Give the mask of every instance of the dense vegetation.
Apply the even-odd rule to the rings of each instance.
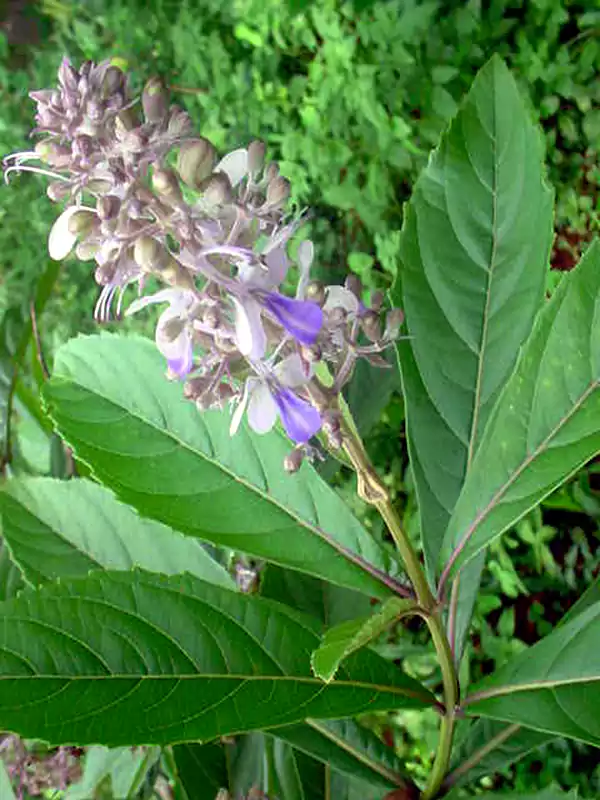
[[[549,177],[557,196],[550,294],[564,271],[570,269],[600,226],[600,81],[600,13],[594,0],[478,3],[429,1],[281,3],[277,0],[136,3],[92,0],[84,4],[46,0],[33,9],[11,7],[0,44],[0,151],[24,149],[33,114],[26,92],[50,84],[64,52],[75,60],[111,58],[132,71],[139,85],[156,72],[170,85],[175,100],[189,111],[202,133],[224,151],[260,136],[292,182],[296,206],[311,208],[310,228],[321,273],[332,283],[352,270],[368,288],[390,289],[395,275],[403,208],[418,174],[477,71],[494,52],[505,57],[544,132]],[[476,614],[476,632],[464,666],[476,680],[546,634],[598,573],[599,468],[594,462],[492,547]],[[11,386],[11,361],[23,343],[30,356],[19,379],[12,422],[17,434],[11,448],[3,432],[5,472],[24,470],[61,476],[70,469],[44,421],[31,387],[43,379],[40,351],[50,363],[57,345],[77,332],[93,330],[91,314],[96,294],[87,265],[71,260],[63,266],[42,318],[39,313],[40,342],[20,336],[38,280],[47,267],[46,238],[56,210],[43,199],[44,181],[35,175],[15,177],[0,195],[0,297],[6,389]],[[553,780],[591,800],[600,792],[597,750],[556,740],[502,770],[501,778],[482,778],[481,787],[511,791],[541,789]],[[406,528],[415,534],[418,526],[413,486],[406,453],[396,447],[404,425],[404,408],[393,378],[363,422],[368,449],[403,513]],[[436,727],[436,717],[405,711],[367,721],[419,778],[429,771]],[[403,658],[412,674],[427,682],[437,682],[436,666],[418,632],[412,637],[396,633],[378,647],[387,658]],[[326,464],[342,496],[355,505],[353,477]],[[355,507],[368,526],[378,526],[374,513]],[[354,409],[361,404],[350,385],[348,398]]]

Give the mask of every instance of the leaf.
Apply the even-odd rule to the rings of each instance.
[[[202,745],[198,744],[178,744],[173,747],[173,755],[176,764],[178,778],[186,793],[188,800],[205,800],[216,796],[220,788],[229,788],[229,782],[225,750],[223,746],[214,742]]]
[[[318,644],[317,624],[297,612],[262,598],[236,593],[189,576],[166,577],[137,571],[130,573],[94,572],[84,580],[69,580],[28,591],[3,604],[0,632],[0,729],[51,742],[95,743],[111,746],[211,740],[216,737],[254,729],[296,723],[308,717],[316,719],[351,716],[367,711],[426,707],[436,701],[429,691],[375,654],[364,650],[351,656],[340,671],[340,678],[327,686],[310,674],[310,654]]]
[[[445,536],[442,560],[447,562],[445,575],[451,575],[519,519],[600,450],[600,391],[600,243],[595,243],[589,249],[576,270],[567,275],[538,319],[513,375],[508,382],[491,419]]]
[[[11,558],[7,547],[3,539],[0,539],[0,601],[6,600],[14,597],[24,584],[20,571]]]
[[[67,791],[65,800],[88,800],[95,795],[95,789],[109,777],[114,797],[129,800],[140,783],[140,773],[145,764],[149,768],[160,756],[160,748],[150,748],[150,760],[143,750],[134,751],[129,747],[109,748],[98,746],[93,746],[88,749],[85,757],[83,775],[78,782],[70,786]]]
[[[181,387],[164,379],[162,358],[150,341],[138,338],[125,339],[107,335],[74,339],[58,351],[54,375],[45,392],[56,425],[80,458],[91,465],[96,476],[122,499],[143,514],[191,535],[302,571],[373,596],[388,597],[390,579],[385,573],[394,566],[385,550],[363,528],[335,492],[322,481],[310,465],[304,465],[297,475],[287,476],[281,467],[290,443],[275,434],[260,437],[243,427],[235,438],[230,437],[227,412],[198,413],[193,404],[182,398]]]
[[[538,792],[525,794],[505,793],[488,793],[479,796],[479,800],[493,800],[497,798],[500,800],[578,800],[578,793],[576,789],[566,793],[557,786],[550,786]]]
[[[4,763],[0,758],[0,797],[4,800],[17,800],[16,796],[12,788],[11,782],[5,767]]]
[[[450,771],[444,781],[443,787],[462,786],[486,776],[492,775],[507,766],[517,762],[528,754],[555,738],[552,734],[545,733],[529,729],[517,724],[510,724],[484,719],[473,721],[466,734],[455,747]]]
[[[562,618],[558,624],[561,625],[565,624],[580,613],[596,603],[600,602],[600,579],[591,584],[584,593]]]
[[[400,246],[401,276],[394,289],[394,303],[404,309],[409,337],[398,344],[406,400],[410,442],[421,512],[424,549],[431,573],[435,569],[444,531],[495,401],[512,368],[542,300],[547,259],[552,238],[552,194],[543,181],[540,139],[508,70],[499,58],[494,56],[478,74],[467,97],[418,180],[406,210]]]
[[[596,604],[580,613],[568,623],[557,628],[546,638],[511,661],[501,669],[475,687],[472,694],[462,703],[468,713],[524,725],[559,736],[573,738],[600,746],[600,651],[597,646],[600,635],[600,605]]]
[[[0,436],[1,464],[2,468],[11,461],[11,421],[14,396],[20,371],[33,335],[33,330],[30,309],[12,306],[5,313],[0,324]],[[37,318],[41,315],[54,287],[60,271],[60,263],[49,261],[37,284],[32,302]]]
[[[405,781],[402,765],[392,749],[388,747],[369,730],[361,726],[352,720],[308,720],[306,724],[282,727],[275,729],[271,733],[311,756],[329,765],[339,773],[365,782],[381,789],[404,785]]]
[[[129,507],[120,502],[106,489],[84,479],[65,482],[48,478],[23,478],[9,481],[0,492],[0,511],[3,533],[15,560],[30,584],[38,584],[58,578],[84,577],[92,570],[99,568],[125,570],[138,566],[149,571],[172,575],[186,572],[231,589],[235,585],[231,577],[203,548],[199,542],[174,531],[155,521],[141,518]]]
[[[395,597],[389,599],[372,615],[348,621],[329,629],[324,635],[320,645],[311,656],[311,664],[314,672],[317,676],[326,681],[331,681],[335,674],[341,662],[350,654],[365,646],[382,633],[394,622],[415,609],[416,605],[413,600]]]

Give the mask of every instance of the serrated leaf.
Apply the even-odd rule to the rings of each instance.
[[[486,776],[492,775],[507,766],[517,762],[528,754],[555,738],[553,734],[532,730],[517,724],[508,724],[487,719],[482,719],[472,722],[465,735],[454,748],[450,772],[444,781],[444,787],[465,785]]]
[[[210,582],[231,588],[235,585],[228,572],[204,550],[200,543],[152,520],[140,518],[133,509],[118,501],[110,491],[90,481],[82,479],[65,482],[48,478],[23,478],[9,481],[0,492],[0,511],[3,534],[15,559],[29,583],[36,585],[53,579],[83,577],[93,569],[129,570],[137,566],[149,571],[171,575],[187,572]]]
[[[422,541],[430,579],[434,581],[443,536],[475,454],[492,407],[512,369],[542,301],[548,256],[552,239],[552,193],[543,180],[541,140],[507,67],[495,56],[479,72],[470,91],[418,180],[405,214],[400,246],[401,268],[394,292],[394,303],[404,309],[409,337],[398,344],[406,406],[408,441],[421,518]],[[465,594],[455,587],[450,622],[455,652],[460,655],[474,604],[468,589],[479,583],[483,563],[472,568]]]
[[[435,569],[445,527],[494,402],[515,363],[520,346],[528,334],[543,297],[544,277],[552,235],[552,194],[543,181],[540,140],[508,69],[496,56],[479,72],[467,97],[418,180],[406,211],[400,246],[401,278],[394,291],[395,303],[404,309],[409,338],[400,342],[399,350],[406,395],[411,446],[420,469],[416,472],[417,489],[429,501],[421,505],[424,546],[430,568]]]
[[[326,686],[311,674],[310,655],[319,641],[318,624],[290,609],[262,598],[236,593],[189,576],[166,577],[137,571],[130,573],[94,572],[84,580],[69,580],[25,592],[2,605],[0,631],[0,728],[54,743],[73,742],[113,746],[211,740],[222,735],[298,722],[308,717],[316,719],[357,715],[365,711],[425,707],[436,701],[428,690],[370,651],[355,653],[341,669],[339,679]]]
[[[17,593],[24,585],[24,581],[18,568],[11,557],[7,546],[4,541],[0,537],[0,601],[9,599],[17,594]]]
[[[452,517],[444,540],[442,563],[446,563],[446,576],[451,575],[533,507],[600,450],[600,244],[596,243],[589,248],[577,269],[567,275],[538,319],[513,375],[508,382],[491,419]]]
[[[384,549],[376,543],[340,499],[306,463],[294,477],[284,474],[282,462],[291,445],[278,435],[257,436],[244,426],[233,439],[229,434],[229,420],[227,412],[199,412],[182,395],[180,386],[165,380],[162,359],[152,342],[138,338],[125,339],[114,336],[95,336],[73,340],[59,350],[54,373],[45,394],[58,428],[80,458],[90,464],[100,480],[141,513],[194,536],[330,580],[370,595],[389,596],[387,569],[397,569]]]
[[[489,678],[477,685],[464,703],[467,713],[524,725],[537,730],[600,745],[600,651],[597,646],[600,635],[600,605],[596,604],[579,614],[571,621],[555,629],[549,636],[514,659]]]
[[[388,600],[372,615],[348,621],[331,628],[325,633],[318,649],[312,654],[311,663],[314,673],[323,680],[330,681],[334,676],[341,662],[350,654],[365,646],[380,635],[395,621],[415,609],[416,605],[413,600],[395,597]]]

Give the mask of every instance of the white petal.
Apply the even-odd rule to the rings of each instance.
[[[82,206],[71,206],[61,213],[54,223],[49,234],[48,247],[49,254],[52,259],[58,261],[63,260],[71,252],[77,241],[77,235],[70,232],[68,227],[69,221],[72,216],[83,208]]]
[[[240,425],[250,397],[252,393],[260,382],[257,378],[250,377],[246,381],[241,399],[239,401],[232,416],[230,427],[230,436],[235,435]]]
[[[289,260],[286,251],[285,245],[282,245],[266,254],[264,258],[268,268],[268,283],[274,287],[279,286],[284,280],[287,274],[289,266]]]
[[[232,187],[236,186],[248,172],[248,151],[244,148],[240,148],[229,153],[219,162],[215,168],[214,172],[224,172],[229,178]]]
[[[273,371],[280,382],[287,387],[293,388],[305,385],[310,379],[312,373],[312,369],[307,373],[304,363],[298,354],[295,353],[287,357],[277,364]]]
[[[266,335],[262,325],[261,316],[261,308],[258,302],[250,296],[242,302],[236,298],[232,298],[235,306],[235,326],[236,342],[241,354],[255,360],[262,358],[266,350],[267,342]]]
[[[297,299],[304,299],[306,294],[306,289],[310,279],[310,270],[314,255],[314,248],[313,243],[309,240],[305,240],[298,245],[297,260],[300,274],[296,294]]]
[[[266,433],[272,429],[277,418],[278,412],[276,404],[266,384],[260,383],[252,393],[248,405],[248,421],[251,428],[257,433],[261,434]]]
[[[151,295],[145,296],[137,299],[130,304],[126,312],[126,316],[134,314],[149,305],[167,302],[171,306],[179,308],[185,303],[184,307],[189,304],[189,298],[182,298],[183,294],[192,294],[180,289],[163,289]]]
[[[357,313],[359,309],[359,302],[356,296],[349,290],[341,286],[335,285],[327,287],[327,297],[323,309],[327,312],[339,306],[349,313]]]

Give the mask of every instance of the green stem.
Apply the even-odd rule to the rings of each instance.
[[[431,591],[423,569],[416,553],[402,526],[401,521],[385,487],[372,465],[361,441],[356,434],[343,425],[343,446],[357,473],[359,497],[377,508],[388,528],[403,561],[404,567],[414,589],[418,603],[424,612],[423,616],[428,626],[437,655],[442,674],[445,713],[442,719],[437,753],[425,788],[421,796],[423,800],[432,800],[437,796],[449,766],[455,722],[455,711],[459,698],[458,682],[451,648],[443,624],[437,602]]]

